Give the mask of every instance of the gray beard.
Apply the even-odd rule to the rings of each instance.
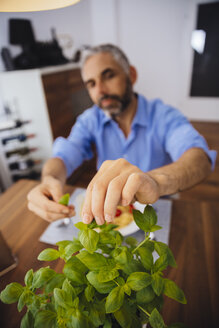
[[[131,101],[133,93],[131,81],[127,78],[126,87],[126,89],[122,97],[118,99],[116,100],[119,100],[119,105],[116,107],[103,108],[101,107],[107,117],[114,118],[124,112],[128,107]],[[118,96],[114,96],[116,97],[118,98]]]

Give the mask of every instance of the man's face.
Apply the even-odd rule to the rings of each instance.
[[[133,93],[132,88],[132,84],[130,79],[123,69],[115,60],[111,54],[107,53],[99,53],[88,58],[85,63],[83,68],[82,73],[85,84],[87,88],[92,101],[96,104],[111,116],[120,114],[122,112],[126,109],[131,101]]]

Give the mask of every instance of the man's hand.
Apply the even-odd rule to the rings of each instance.
[[[27,197],[28,201],[28,208],[33,212],[45,220],[50,222],[66,217],[72,217],[75,213],[73,205],[66,206],[59,204],[59,200],[63,194],[63,187],[61,182],[57,179],[51,176],[46,176],[48,177],[44,177],[43,182],[37,186],[29,192]]]
[[[94,217],[97,223],[98,224],[102,224],[106,221],[111,222],[115,216],[117,204],[120,204],[125,206],[136,200],[142,203],[148,204],[149,203],[154,203],[160,196],[158,183],[148,174],[141,171],[141,170],[124,159],[119,159],[112,161],[105,161],[102,165],[97,173],[88,186],[82,213],[84,223],[90,223]]]

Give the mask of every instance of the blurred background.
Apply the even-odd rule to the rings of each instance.
[[[38,179],[42,165],[51,154],[52,141],[59,135],[67,136],[78,114],[92,104],[81,80],[79,66],[80,50],[87,46],[108,43],[116,44],[123,49],[138,72],[138,80],[134,89],[150,99],[159,97],[165,102],[174,106],[184,113],[207,139],[211,147],[218,149],[219,99],[219,1],[194,0],[82,0],[75,5],[61,9],[39,12],[13,13],[0,13],[0,48],[1,52],[0,65],[0,166],[1,190],[5,190],[13,183],[21,178],[29,178]],[[95,162],[83,166],[72,179],[71,183],[77,182],[78,177],[95,169]]]

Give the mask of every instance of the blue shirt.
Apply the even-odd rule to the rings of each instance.
[[[124,158],[132,164],[137,166],[144,172],[163,166],[179,159],[182,154],[187,150],[193,147],[201,148],[206,152],[212,163],[212,169],[214,168],[217,152],[209,149],[205,139],[196,131],[185,117],[179,111],[157,99],[149,101],[144,97],[138,94],[138,102],[136,114],[133,120],[130,134],[126,138],[116,122],[109,117],[105,115],[102,109],[95,105],[83,112],[77,119],[68,138],[59,137],[55,140],[53,148],[53,157],[59,157],[64,161],[67,171],[68,176],[84,161],[93,157],[91,146],[93,142],[96,146],[98,158],[97,164],[98,169],[105,160],[114,160],[120,158]]]

